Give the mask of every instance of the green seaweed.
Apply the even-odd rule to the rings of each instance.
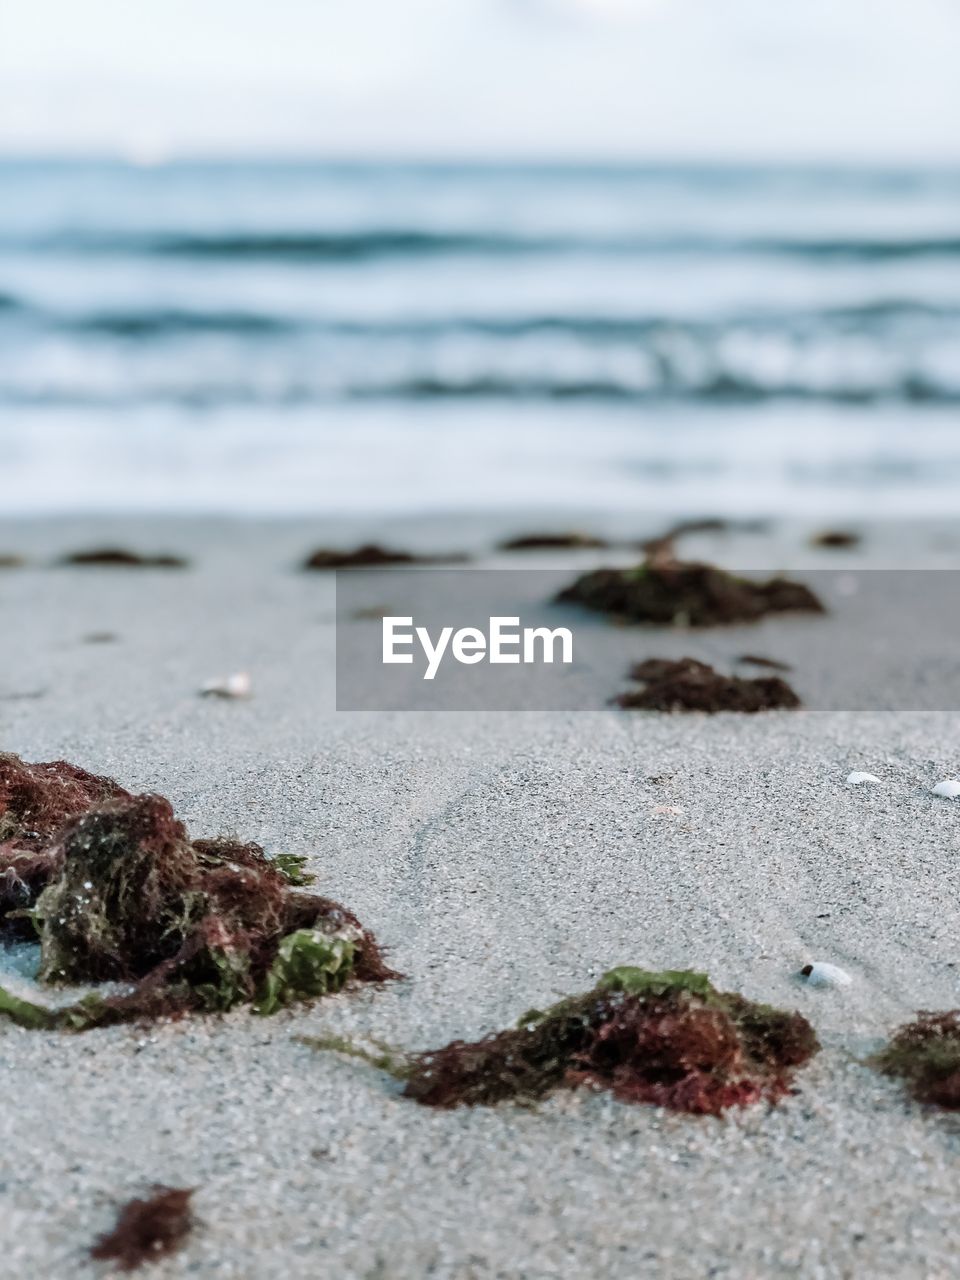
[[[276,855],[271,860],[273,865],[291,886],[304,887],[314,883],[317,877],[305,870],[309,863],[308,856],[285,853]]]
[[[683,991],[709,1001],[717,994],[706,974],[690,970],[671,970],[654,972],[631,966],[618,966],[604,973],[598,985],[602,988],[623,991],[631,995],[662,996],[671,991]]]
[[[52,1029],[58,1025],[58,1012],[18,997],[0,986],[0,1013],[12,1020],[15,1024],[28,1029]]]
[[[299,1042],[317,1051],[334,1052],[363,1062],[401,1082],[406,1081],[411,1075],[414,1060],[412,1056],[378,1040],[368,1040],[374,1048],[370,1049],[345,1037],[329,1033],[325,1035],[296,1037]]]
[[[297,1001],[314,998],[340,989],[354,969],[355,944],[342,937],[329,935],[318,929],[300,929],[284,937],[277,948],[277,953],[259,988],[253,1007],[258,1014],[270,1014],[285,1005]]]

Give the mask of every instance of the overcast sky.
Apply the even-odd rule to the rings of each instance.
[[[189,152],[287,151],[402,156],[471,155],[645,156],[902,159],[960,157],[960,0],[0,0],[0,150],[110,151],[146,158]]]

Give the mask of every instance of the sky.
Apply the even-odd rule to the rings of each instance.
[[[960,0],[0,0],[0,152],[114,153],[146,161],[184,154],[283,153],[385,157],[508,157],[829,160],[960,160]]]

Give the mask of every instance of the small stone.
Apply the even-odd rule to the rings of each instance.
[[[801,969],[800,974],[806,981],[808,985],[815,987],[832,988],[849,986],[852,982],[851,976],[837,966],[826,962],[816,962],[806,965]]]
[[[202,696],[213,696],[228,699],[240,699],[250,696],[251,690],[251,680],[249,674],[245,672],[238,672],[225,677],[214,679],[205,683],[199,691]]]
[[[953,779],[945,779],[935,785],[932,789],[932,794],[944,798],[953,799],[960,796],[960,781]]]
[[[868,772],[858,771],[853,771],[847,776],[846,783],[849,786],[856,786],[866,784],[881,784],[881,779],[874,775]]]

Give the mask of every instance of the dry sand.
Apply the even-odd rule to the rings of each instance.
[[[112,1222],[116,1204],[155,1181],[195,1187],[200,1226],[181,1254],[152,1268],[152,1276],[341,1277],[950,1277],[960,1255],[960,1121],[925,1112],[861,1062],[913,1010],[960,1005],[960,805],[930,797],[929,785],[960,770],[960,716],[944,713],[774,713],[756,717],[663,717],[614,711],[510,714],[335,714],[332,700],[333,582],[292,572],[299,555],[330,536],[330,526],[135,521],[112,525],[62,521],[0,526],[0,547],[39,558],[106,540],[195,555],[190,573],[33,568],[0,573],[0,743],[30,760],[65,757],[138,789],[163,791],[197,835],[235,830],[275,851],[307,853],[324,891],[345,901],[375,930],[409,980],[379,991],[349,992],[265,1021],[246,1014],[65,1037],[0,1026],[4,1095],[0,1144],[0,1274],[18,1277],[103,1275],[85,1258],[88,1243]],[[786,1102],[705,1120],[623,1105],[603,1095],[558,1095],[541,1106],[432,1113],[399,1098],[392,1082],[359,1063],[309,1050],[296,1037],[322,1031],[375,1035],[418,1049],[484,1033],[622,963],[705,969],[719,986],[801,1010],[816,1026],[825,1047]],[[370,532],[449,546],[523,528],[510,520],[496,526],[335,530],[341,542]],[[956,530],[873,532],[872,549],[913,547],[925,563],[953,552]],[[253,674],[254,698],[229,704],[195,696],[205,678],[243,668]],[[854,979],[844,991],[805,990],[792,975],[814,958],[841,964]],[[846,789],[850,769],[876,772],[883,786]],[[729,633],[732,651],[758,650],[753,633]],[[84,636],[115,631],[114,643],[86,643]]]

